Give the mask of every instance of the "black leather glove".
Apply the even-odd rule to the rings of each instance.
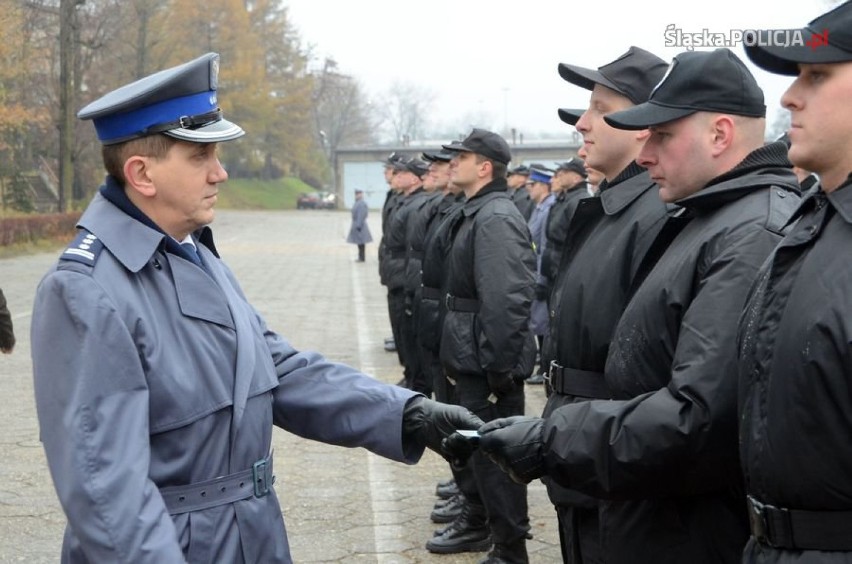
[[[403,415],[403,436],[440,454],[449,461],[453,463],[453,454],[442,451],[442,441],[458,429],[475,430],[481,427],[484,423],[481,419],[467,409],[460,406],[452,405],[436,402],[421,396],[416,396],[407,403]]]
[[[489,388],[494,395],[500,397],[513,391],[516,386],[514,379],[510,373],[506,372],[502,373],[494,372],[487,372],[487,381]]]
[[[543,444],[543,419],[537,417],[515,416],[491,421],[479,429],[480,436],[479,449],[513,479],[517,483],[526,484],[545,475]]]
[[[467,438],[456,432],[444,439],[442,443],[442,453],[455,469],[459,469],[463,467],[478,447],[478,441],[475,442]]]

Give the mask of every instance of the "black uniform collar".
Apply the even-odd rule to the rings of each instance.
[[[600,183],[599,192],[601,193],[641,173],[645,172],[645,169],[642,167],[634,160],[610,182],[605,179]]]
[[[657,185],[651,180],[648,172],[634,162],[623,171],[612,183],[608,184],[607,189],[600,192],[599,197],[604,210],[607,215],[614,215],[619,213],[650,189],[657,189]]]
[[[751,192],[771,185],[797,194],[801,190],[792,169],[792,163],[788,160],[786,146],[781,142],[775,142],[763,146],[751,152],[737,165],[729,171],[713,179],[701,190],[676,202],[680,206],[696,209],[714,209],[738,199]]]
[[[487,196],[494,194],[508,198],[507,190],[508,186],[505,178],[499,178],[493,180],[481,188],[475,195],[468,199],[465,205],[464,210],[465,215],[471,215],[480,209],[484,203],[493,198]]]
[[[852,174],[850,174],[845,182],[835,190],[827,194],[823,192],[821,187],[816,191],[810,194],[824,194],[832,206],[836,209],[838,213],[847,223],[852,224]]]

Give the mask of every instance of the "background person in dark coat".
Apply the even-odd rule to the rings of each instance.
[[[6,300],[1,289],[0,291],[0,352],[7,354],[11,353],[14,347],[16,341],[13,329],[13,325],[10,313],[8,309]]]
[[[746,53],[756,65],[773,73],[796,78],[780,100],[791,115],[789,158],[795,165],[818,174],[820,184],[809,192],[795,216],[795,225],[759,273],[740,323],[739,354],[739,451],[748,495],[752,534],[741,561],[748,564],[836,564],[852,562],[852,341],[852,105],[852,3],[846,2],[811,22],[800,32],[808,44],[746,47]]]
[[[736,327],[747,293],[761,264],[781,238],[781,231],[798,203],[798,184],[782,142],[764,146],[765,110],[762,92],[746,67],[729,49],[679,54],[647,103],[604,117],[611,125],[630,130],[650,129],[651,133],[637,160],[660,185],[659,197],[683,208],[667,222],[639,269],[637,286],[614,332],[605,368],[605,379],[613,400],[576,403],[558,408],[545,419],[519,418],[483,426],[481,447],[522,482],[546,474],[563,485],[612,500],[602,504],[601,522],[604,538],[604,561],[610,564],[664,564],[738,562],[747,537],[748,527],[737,454],[736,427]]]
[[[348,243],[356,244],[358,248],[358,257],[357,262],[365,262],[365,245],[373,240],[367,223],[368,207],[366,203],[363,199],[363,191],[358,188],[355,192],[355,201],[351,210],[352,218],[352,222],[347,239]]]

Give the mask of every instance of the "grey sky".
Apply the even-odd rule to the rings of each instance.
[[[533,138],[540,132],[559,133],[572,131],[556,117],[557,107],[586,107],[589,93],[562,80],[556,70],[559,61],[595,68],[616,58],[632,44],[650,50],[668,61],[685,47],[666,46],[666,26],[688,33],[729,33],[734,29],[775,28],[798,28],[831,7],[831,0],[713,0],[699,3],[680,0],[645,1],[601,0],[581,3],[549,0],[500,1],[490,0],[433,0],[424,3],[407,0],[287,0],[291,17],[305,44],[313,45],[315,54],[335,58],[341,72],[357,77],[370,94],[385,91],[394,80],[420,84],[436,93],[434,122],[454,126],[475,115],[489,118],[495,127],[514,127]],[[741,45],[731,47],[749,65],[765,92],[769,121],[774,117],[781,95],[791,79],[762,72],[747,61]]]

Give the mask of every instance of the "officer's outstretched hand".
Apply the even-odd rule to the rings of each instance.
[[[461,429],[470,430],[476,430],[484,424],[482,420],[467,409],[459,406],[440,403],[421,396],[411,398],[406,406],[403,415],[403,434],[417,442],[440,454],[449,461],[453,462],[452,454],[442,450],[442,441],[457,430]]]
[[[479,449],[486,455],[515,481],[521,484],[527,484],[533,480],[542,477],[545,473],[543,446],[543,419],[537,417],[515,416],[491,421],[479,429],[480,436]]]

